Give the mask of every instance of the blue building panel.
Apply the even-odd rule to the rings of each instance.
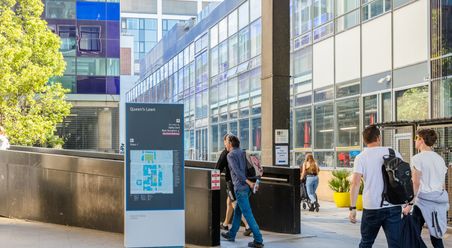
[[[119,21],[120,16],[120,12],[119,3],[85,2],[77,2],[77,20],[85,20],[106,21],[106,20],[113,21]]]

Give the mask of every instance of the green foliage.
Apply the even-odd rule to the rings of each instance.
[[[51,32],[46,23],[41,17],[43,6],[41,0],[0,0],[0,124],[5,127],[11,143],[19,145],[31,145],[48,146],[49,141],[55,142],[54,134],[56,129],[56,124],[62,122],[64,117],[70,114],[71,105],[65,101],[66,90],[62,88],[60,83],[48,84],[50,77],[61,76],[65,68],[65,63],[60,48],[60,38]]]
[[[397,120],[420,120],[427,119],[429,111],[428,106],[428,101],[429,95],[427,87],[419,87],[417,88],[413,88],[405,91],[401,97],[397,99]]]
[[[350,181],[349,183],[348,177],[350,176],[351,172],[345,169],[341,169],[343,170],[338,170],[332,171],[333,178],[328,181],[328,184],[331,189],[336,192],[349,192],[350,190]]]

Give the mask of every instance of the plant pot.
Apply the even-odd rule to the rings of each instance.
[[[343,207],[349,207],[350,205],[350,192],[334,192],[333,196],[334,200],[335,203],[338,208]]]
[[[357,198],[356,205],[357,210],[363,210],[363,207],[362,194],[359,194]]]

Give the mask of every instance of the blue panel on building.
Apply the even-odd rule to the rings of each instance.
[[[91,2],[77,2],[77,20],[94,20],[105,21],[103,20],[119,21],[119,15],[120,17],[119,8],[119,3],[113,3]]]

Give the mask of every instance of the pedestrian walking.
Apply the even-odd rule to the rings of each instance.
[[[247,221],[253,234],[254,240],[253,242],[248,243],[248,247],[255,247],[259,248],[264,247],[262,235],[256,222],[252,212],[250,202],[249,203],[250,189],[255,189],[255,183],[246,178],[246,167],[245,154],[240,149],[240,140],[235,136],[229,135],[227,139],[226,147],[229,152],[227,158],[235,193],[237,203],[235,207],[231,229],[227,232],[221,233],[221,236],[227,240],[233,242],[239,229],[241,217],[243,215]]]
[[[415,146],[419,153],[414,156],[411,161],[412,171],[412,176],[415,198],[412,202],[404,206],[403,211],[405,215],[409,214],[411,211],[418,223],[420,228],[426,223],[430,234],[430,239],[433,247],[438,248],[444,247],[442,239],[447,229],[447,211],[449,208],[449,200],[447,191],[445,189],[445,177],[447,173],[447,167],[443,158],[434,151],[432,147],[437,140],[437,135],[435,131],[431,129],[422,129],[417,131]]]
[[[391,204],[386,201],[382,201],[382,193],[384,188],[383,173],[382,175],[383,156],[389,155],[389,147],[381,147],[381,141],[380,130],[374,125],[369,125],[363,132],[363,139],[366,147],[355,159],[352,177],[350,196],[351,203],[349,219],[352,223],[356,223],[356,201],[362,177],[364,182],[363,197],[363,211],[360,230],[361,234],[360,248],[367,248],[372,246],[381,227],[383,227],[387,242],[389,248],[400,247],[401,206]],[[399,153],[395,152],[397,157],[402,158]]]
[[[5,150],[10,148],[10,144],[6,134],[5,128],[2,126],[0,126],[0,150]]]
[[[316,189],[317,189],[319,183],[319,179],[318,175],[319,171],[319,167],[312,154],[307,154],[306,158],[304,162],[301,167],[301,179],[302,183],[304,181],[306,185],[307,192],[310,202],[309,207],[309,211],[313,211],[317,208],[319,207],[318,200],[316,193]]]
[[[225,177],[227,194],[226,201],[226,213],[224,221],[220,225],[220,229],[228,231],[229,229],[229,222],[232,216],[235,207],[235,203],[236,199],[235,198],[234,187],[232,181],[230,172],[227,159],[228,149],[227,151],[226,147],[228,134],[224,134],[223,140],[225,148],[220,155],[216,165],[216,169],[220,170],[220,172],[225,172]],[[251,229],[242,214],[242,220],[245,226],[245,230],[243,235],[248,236],[251,234]]]

